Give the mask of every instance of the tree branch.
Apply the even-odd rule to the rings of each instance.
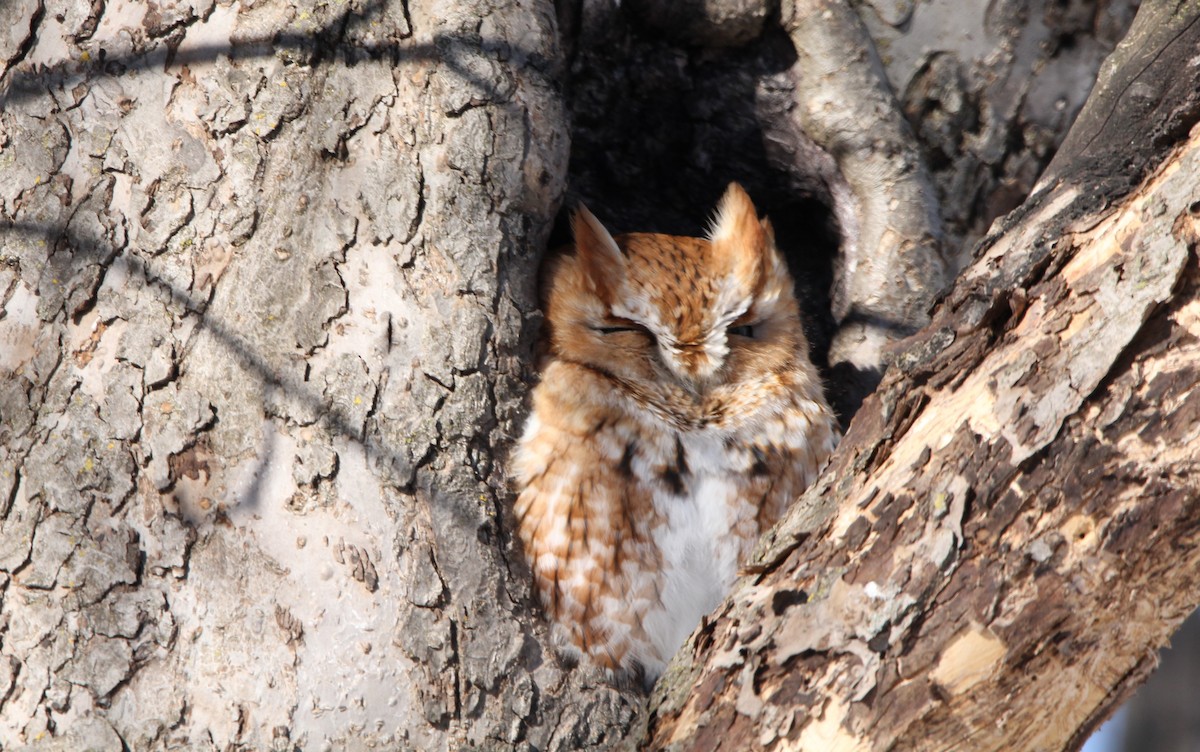
[[[928,322],[927,310],[947,283],[950,272],[942,255],[942,232],[937,199],[918,144],[891,90],[871,40],[854,10],[839,0],[795,0],[784,24],[798,55],[790,73],[800,105],[791,112],[796,128],[834,157],[849,195],[834,194],[843,237],[832,293],[832,309],[838,328],[830,347],[829,362],[842,385],[835,396],[844,415],[852,415],[863,397],[876,387],[883,370],[883,351],[888,344],[913,333]]]
[[[983,245],[975,262],[864,405],[827,473],[764,544],[751,577],[695,636],[660,683],[646,721],[644,742],[649,748],[932,749],[1066,749],[1076,747],[1147,674],[1159,648],[1198,601],[1199,461],[1190,449],[1200,437],[1200,276],[1195,253],[1200,227],[1194,176],[1200,173],[1200,131],[1186,139],[1134,142],[1130,159],[1158,167],[1135,189],[1118,181],[1076,183],[1084,165],[1064,170]],[[1164,14],[1167,3],[1148,3],[1131,38],[1163,40],[1156,53],[1124,44],[1114,56],[1100,89],[1149,56],[1178,72],[1198,41],[1194,9],[1174,11],[1175,36],[1137,36]],[[1167,86],[1158,113],[1186,112],[1190,85]],[[1141,104],[1129,86],[1126,94],[1106,103],[1111,124]],[[1085,148],[1074,153],[1094,170],[1120,163],[1094,160]],[[1105,143],[1131,143],[1115,130]],[[1185,133],[1183,117],[1167,132]]]

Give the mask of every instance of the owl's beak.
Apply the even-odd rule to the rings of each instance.
[[[704,393],[721,364],[721,359],[714,354],[706,343],[678,343],[672,347],[664,349],[664,359],[675,374],[697,393]]]

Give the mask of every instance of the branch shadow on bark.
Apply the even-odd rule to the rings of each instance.
[[[101,266],[106,274],[113,272],[134,275],[168,294],[172,302],[188,314],[197,316],[201,322],[193,334],[193,338],[205,330],[219,341],[242,369],[254,375],[262,386],[260,391],[264,413],[269,416],[274,392],[299,402],[319,417],[317,422],[335,434],[360,444],[371,460],[391,469],[389,473],[399,490],[412,493],[420,465],[410,468],[405,454],[375,439],[370,430],[360,431],[343,408],[320,394],[316,388],[305,381],[285,375],[232,327],[207,312],[209,298],[203,298],[180,288],[155,270],[153,261],[132,252],[123,253],[109,247],[103,239],[86,238],[68,229],[48,228],[17,222],[0,227],[0,233],[10,233],[43,239],[49,247],[69,248],[77,270],[93,264]],[[76,323],[89,312],[97,301],[97,293],[105,278],[103,274],[94,280],[84,302],[69,313]],[[273,458],[269,443],[254,463],[259,470],[271,464]],[[256,480],[251,486],[244,503],[252,508],[258,501]],[[474,523],[464,515],[460,521],[465,527]],[[453,511],[462,513],[458,505],[448,505]],[[194,445],[194,441],[181,450],[181,454]],[[262,474],[256,471],[252,474],[257,479]],[[162,491],[170,493],[170,486]]]
[[[66,363],[71,356],[66,344],[70,330],[90,321],[106,285],[124,284],[112,281],[127,278],[161,292],[148,297],[165,303],[172,319],[198,321],[172,353],[176,368],[187,363],[190,350],[229,355],[230,370],[239,379],[245,376],[253,421],[260,415],[290,433],[298,424],[289,417],[298,413],[317,416],[299,426],[319,425],[334,437],[362,447],[376,481],[384,488],[381,504],[394,514],[398,540],[408,533],[409,516],[422,516],[420,532],[439,536],[437,542],[407,540],[408,550],[385,552],[403,559],[400,575],[408,574],[409,561],[423,559],[435,571],[425,579],[445,577],[442,591],[417,604],[418,597],[402,588],[416,589],[422,585],[402,581],[393,642],[402,656],[420,664],[422,673],[432,673],[407,710],[413,719],[403,733],[451,733],[448,729],[483,735],[485,722],[503,725],[502,733],[489,726],[485,733],[516,735],[510,741],[556,739],[562,748],[581,746],[597,734],[610,736],[629,727],[637,694],[588,686],[584,677],[564,676],[552,666],[548,671],[540,666],[553,662],[533,636],[537,629],[533,604],[524,585],[531,578],[507,538],[505,488],[497,468],[502,464],[493,444],[502,378],[511,383],[522,380],[528,359],[519,358],[535,321],[531,305],[533,284],[517,263],[537,254],[523,245],[537,245],[542,239],[549,207],[524,205],[491,206],[492,213],[515,215],[503,218],[499,230],[498,297],[516,310],[503,312],[509,319],[492,321],[486,336],[505,340],[481,357],[480,367],[471,374],[489,383],[490,411],[470,428],[455,427],[475,443],[469,449],[484,459],[478,464],[458,463],[449,446],[460,434],[441,435],[427,452],[414,458],[390,422],[403,422],[404,418],[385,412],[377,395],[365,418],[354,421],[340,404],[290,365],[288,343],[265,340],[262,327],[244,328],[238,311],[234,320],[214,315],[214,309],[229,313],[230,292],[201,282],[198,271],[191,286],[179,282],[179,264],[197,263],[185,245],[182,250],[168,239],[146,248],[145,241],[133,242],[127,230],[143,219],[143,229],[148,227],[144,215],[102,216],[102,228],[81,230],[71,221],[80,208],[72,204],[70,180],[60,175],[49,185],[27,190],[16,198],[13,223],[0,225],[0,240],[10,239],[29,250],[29,264],[18,254],[25,268],[19,275],[28,283],[45,310],[38,310],[39,326],[58,333],[53,340],[63,346],[59,362]],[[170,79],[179,74],[182,66],[228,59],[251,60],[280,54],[299,58],[302,66],[349,67],[367,58],[393,64],[392,76],[406,75],[405,65],[426,62],[442,70],[448,87],[465,90],[465,109],[489,107],[488,122],[494,130],[502,128],[507,113],[511,121],[530,117],[529,108],[539,105],[520,98],[536,98],[518,87],[533,79],[552,91],[556,62],[517,46],[480,39],[468,33],[433,33],[433,43],[416,45],[394,42],[361,46],[341,41],[341,30],[348,25],[349,14],[311,35],[282,34],[210,46],[173,48],[179,37],[151,40],[158,47],[121,57],[66,63],[39,71],[8,70],[0,105],[17,117],[30,112],[53,127],[69,117],[54,113],[69,111],[83,101],[86,83],[137,72],[165,72]],[[230,500],[243,508],[239,512],[266,503],[259,483],[269,465],[281,465],[290,458],[278,456],[271,430],[264,430],[265,441],[252,435],[249,460],[242,468],[253,479],[242,495]],[[46,224],[20,220],[40,201],[63,203],[62,219]],[[477,198],[532,203],[543,196],[503,195],[505,190],[519,193],[519,181],[487,186],[498,195]],[[97,172],[86,189],[110,202],[114,180],[124,179]],[[285,160],[294,156],[335,163],[345,158],[341,145],[303,156],[284,153]],[[43,409],[47,384],[35,385],[28,396],[34,413]],[[443,544],[455,551],[485,549],[482,555],[462,563],[440,549]],[[250,200],[260,213],[281,205],[266,191]],[[294,135],[279,127],[261,139],[263,154],[271,155],[268,142],[275,138]],[[504,716],[511,703],[530,703],[519,720]],[[234,255],[233,270],[246,261],[239,243],[227,248]],[[436,242],[436,231],[446,231],[453,222],[434,226],[435,241],[426,225],[424,243]],[[202,428],[178,454],[186,454],[211,426]],[[316,246],[316,256],[339,254],[337,246]],[[135,481],[147,475],[133,450]],[[128,495],[111,512],[130,514]],[[283,400],[300,406],[277,412],[272,403]],[[505,675],[499,666],[520,665],[517,677]],[[494,78],[478,74],[484,60],[493,67]],[[229,522],[223,511],[208,517],[211,522]],[[439,451],[452,460],[440,467],[434,462]],[[305,100],[306,106],[324,96],[318,89]],[[262,238],[256,236],[251,251],[263,251]],[[165,498],[180,480],[158,490]],[[53,257],[54,274],[39,264]],[[387,369],[372,372],[387,384]],[[470,579],[481,573],[487,577],[481,586]],[[47,505],[45,498],[33,497],[30,505]],[[168,381],[186,376],[186,364]],[[556,127],[541,121],[531,131]],[[176,517],[165,500],[163,516]],[[293,220],[298,227],[307,219],[302,212]],[[394,257],[380,256],[378,263],[394,263]],[[440,113],[451,120],[464,112]],[[435,652],[442,663],[424,659]],[[429,99],[442,106],[436,90]],[[247,736],[254,739],[254,725],[247,727]],[[14,498],[20,488],[4,489]],[[483,151],[487,143],[468,145]],[[545,117],[547,107],[532,114]],[[430,729],[421,728],[422,713]],[[245,424],[235,416],[231,425]]]
[[[488,102],[502,102],[507,95],[471,68],[469,59],[479,40],[451,34],[436,35],[432,45],[407,44],[403,38],[384,43],[356,44],[345,41],[347,30],[353,23],[367,23],[386,6],[383,0],[371,0],[357,8],[351,4],[337,18],[309,34],[284,33],[242,38],[232,45],[198,45],[178,51],[181,35],[173,32],[161,40],[166,46],[124,56],[99,55],[89,60],[68,60],[36,70],[9,69],[0,96],[0,108],[15,107],[77,81],[141,71],[213,62],[222,57],[235,61],[271,57],[284,52],[307,57],[310,66],[335,57],[353,66],[355,60],[386,59],[396,66],[419,61],[436,62],[453,70]],[[153,269],[155,254],[147,257],[124,247],[114,248],[102,238],[85,237],[66,226],[50,227],[21,222],[0,224],[0,237],[7,233],[37,238],[55,253],[67,253],[77,274],[64,282],[63,311],[75,324],[93,308],[105,275],[112,269],[136,273],[167,293],[174,304],[202,319],[204,328],[215,336],[246,370],[256,375],[263,385],[264,405],[271,391],[282,391],[323,415],[321,419],[335,433],[362,443],[373,459],[398,467],[401,463],[401,453],[375,442],[355,429],[344,412],[304,382],[281,374],[233,329],[206,313],[213,289],[205,298],[178,287]],[[515,55],[535,71],[552,72],[556,62],[506,44],[502,49],[488,49],[488,60]],[[91,266],[103,271],[91,279],[81,272]],[[411,491],[415,467],[400,488]],[[259,464],[268,464],[270,457],[262,457]],[[516,102],[506,105],[516,110]]]
[[[370,0],[361,10],[349,5],[341,16],[313,32],[303,34],[286,32],[257,36],[247,36],[230,45],[195,45],[179,50],[183,34],[173,34],[161,39],[163,46],[128,55],[110,56],[102,48],[96,57],[85,60],[67,60],[36,70],[26,68],[8,71],[0,95],[0,108],[8,107],[62,88],[72,81],[89,81],[101,76],[120,76],[133,72],[213,62],[222,57],[235,61],[274,57],[283,53],[298,57],[315,66],[330,59],[337,59],[351,66],[362,60],[388,60],[393,66],[422,61],[436,62],[452,69],[488,101],[497,102],[503,99],[492,83],[470,68],[469,59],[479,40],[452,34],[436,35],[432,44],[406,43],[407,36],[385,42],[353,42],[345,39],[350,23],[369,23],[385,4],[383,0]],[[492,59],[510,56],[520,59],[532,70],[553,75],[558,63],[535,53],[505,44],[502,48],[490,49]]]

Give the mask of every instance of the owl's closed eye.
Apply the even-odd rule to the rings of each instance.
[[[513,472],[520,490],[515,508],[518,532],[561,650],[610,672],[656,677],[702,616],[719,603],[756,538],[812,480],[838,441],[836,423],[808,354],[791,278],[776,248],[770,223],[759,219],[747,194],[734,183],[721,200],[707,239],[640,233],[613,236],[583,207],[573,216],[574,249],[554,262],[545,291],[550,354],[533,395],[533,409],[514,458]]]

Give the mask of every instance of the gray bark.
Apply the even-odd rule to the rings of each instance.
[[[362,748],[377,746],[436,748],[528,740],[543,748],[561,726],[569,734],[561,670],[540,652],[526,585],[499,520],[506,499],[501,458],[521,408],[532,340],[535,291],[530,274],[562,192],[568,142],[557,88],[560,64],[551,9],[514,3],[149,5],[119,1],[93,5],[31,2],[12,6],[4,60],[3,145],[3,447],[0,451],[0,566],[4,616],[0,727],[4,748]],[[616,706],[587,718],[596,735],[633,712]]]
[[[882,263],[872,273],[897,283],[882,314],[896,318],[895,335],[917,329],[945,270],[877,249],[915,249],[957,267],[961,240],[980,234],[1004,202],[1016,206],[1061,139],[1105,51],[1118,39],[1128,3],[1058,11],[1059,4],[989,3],[985,33],[968,43],[940,24],[938,3],[912,5],[896,19],[872,5],[859,10],[881,54],[858,56],[850,87],[869,86],[866,129],[883,122],[909,165],[878,185],[846,161],[895,163],[863,144],[847,157],[837,128],[823,134],[800,110],[810,96],[792,4],[738,3],[687,29],[645,4],[466,1],[314,3],[13,0],[0,39],[0,739],[4,748],[331,748],[594,748],[612,746],[634,729],[644,698],[561,665],[551,652],[511,530],[503,459],[522,419],[537,333],[536,269],[561,200],[583,199],[617,230],[699,231],[726,181],[741,179],[775,221],[824,350],[848,325],[827,291],[866,289],[855,265],[831,263],[839,245]],[[877,376],[887,335],[855,363]],[[856,23],[808,32],[863,35]],[[842,394],[847,417],[865,385]],[[1046,44],[1071,33],[1073,46]]]

